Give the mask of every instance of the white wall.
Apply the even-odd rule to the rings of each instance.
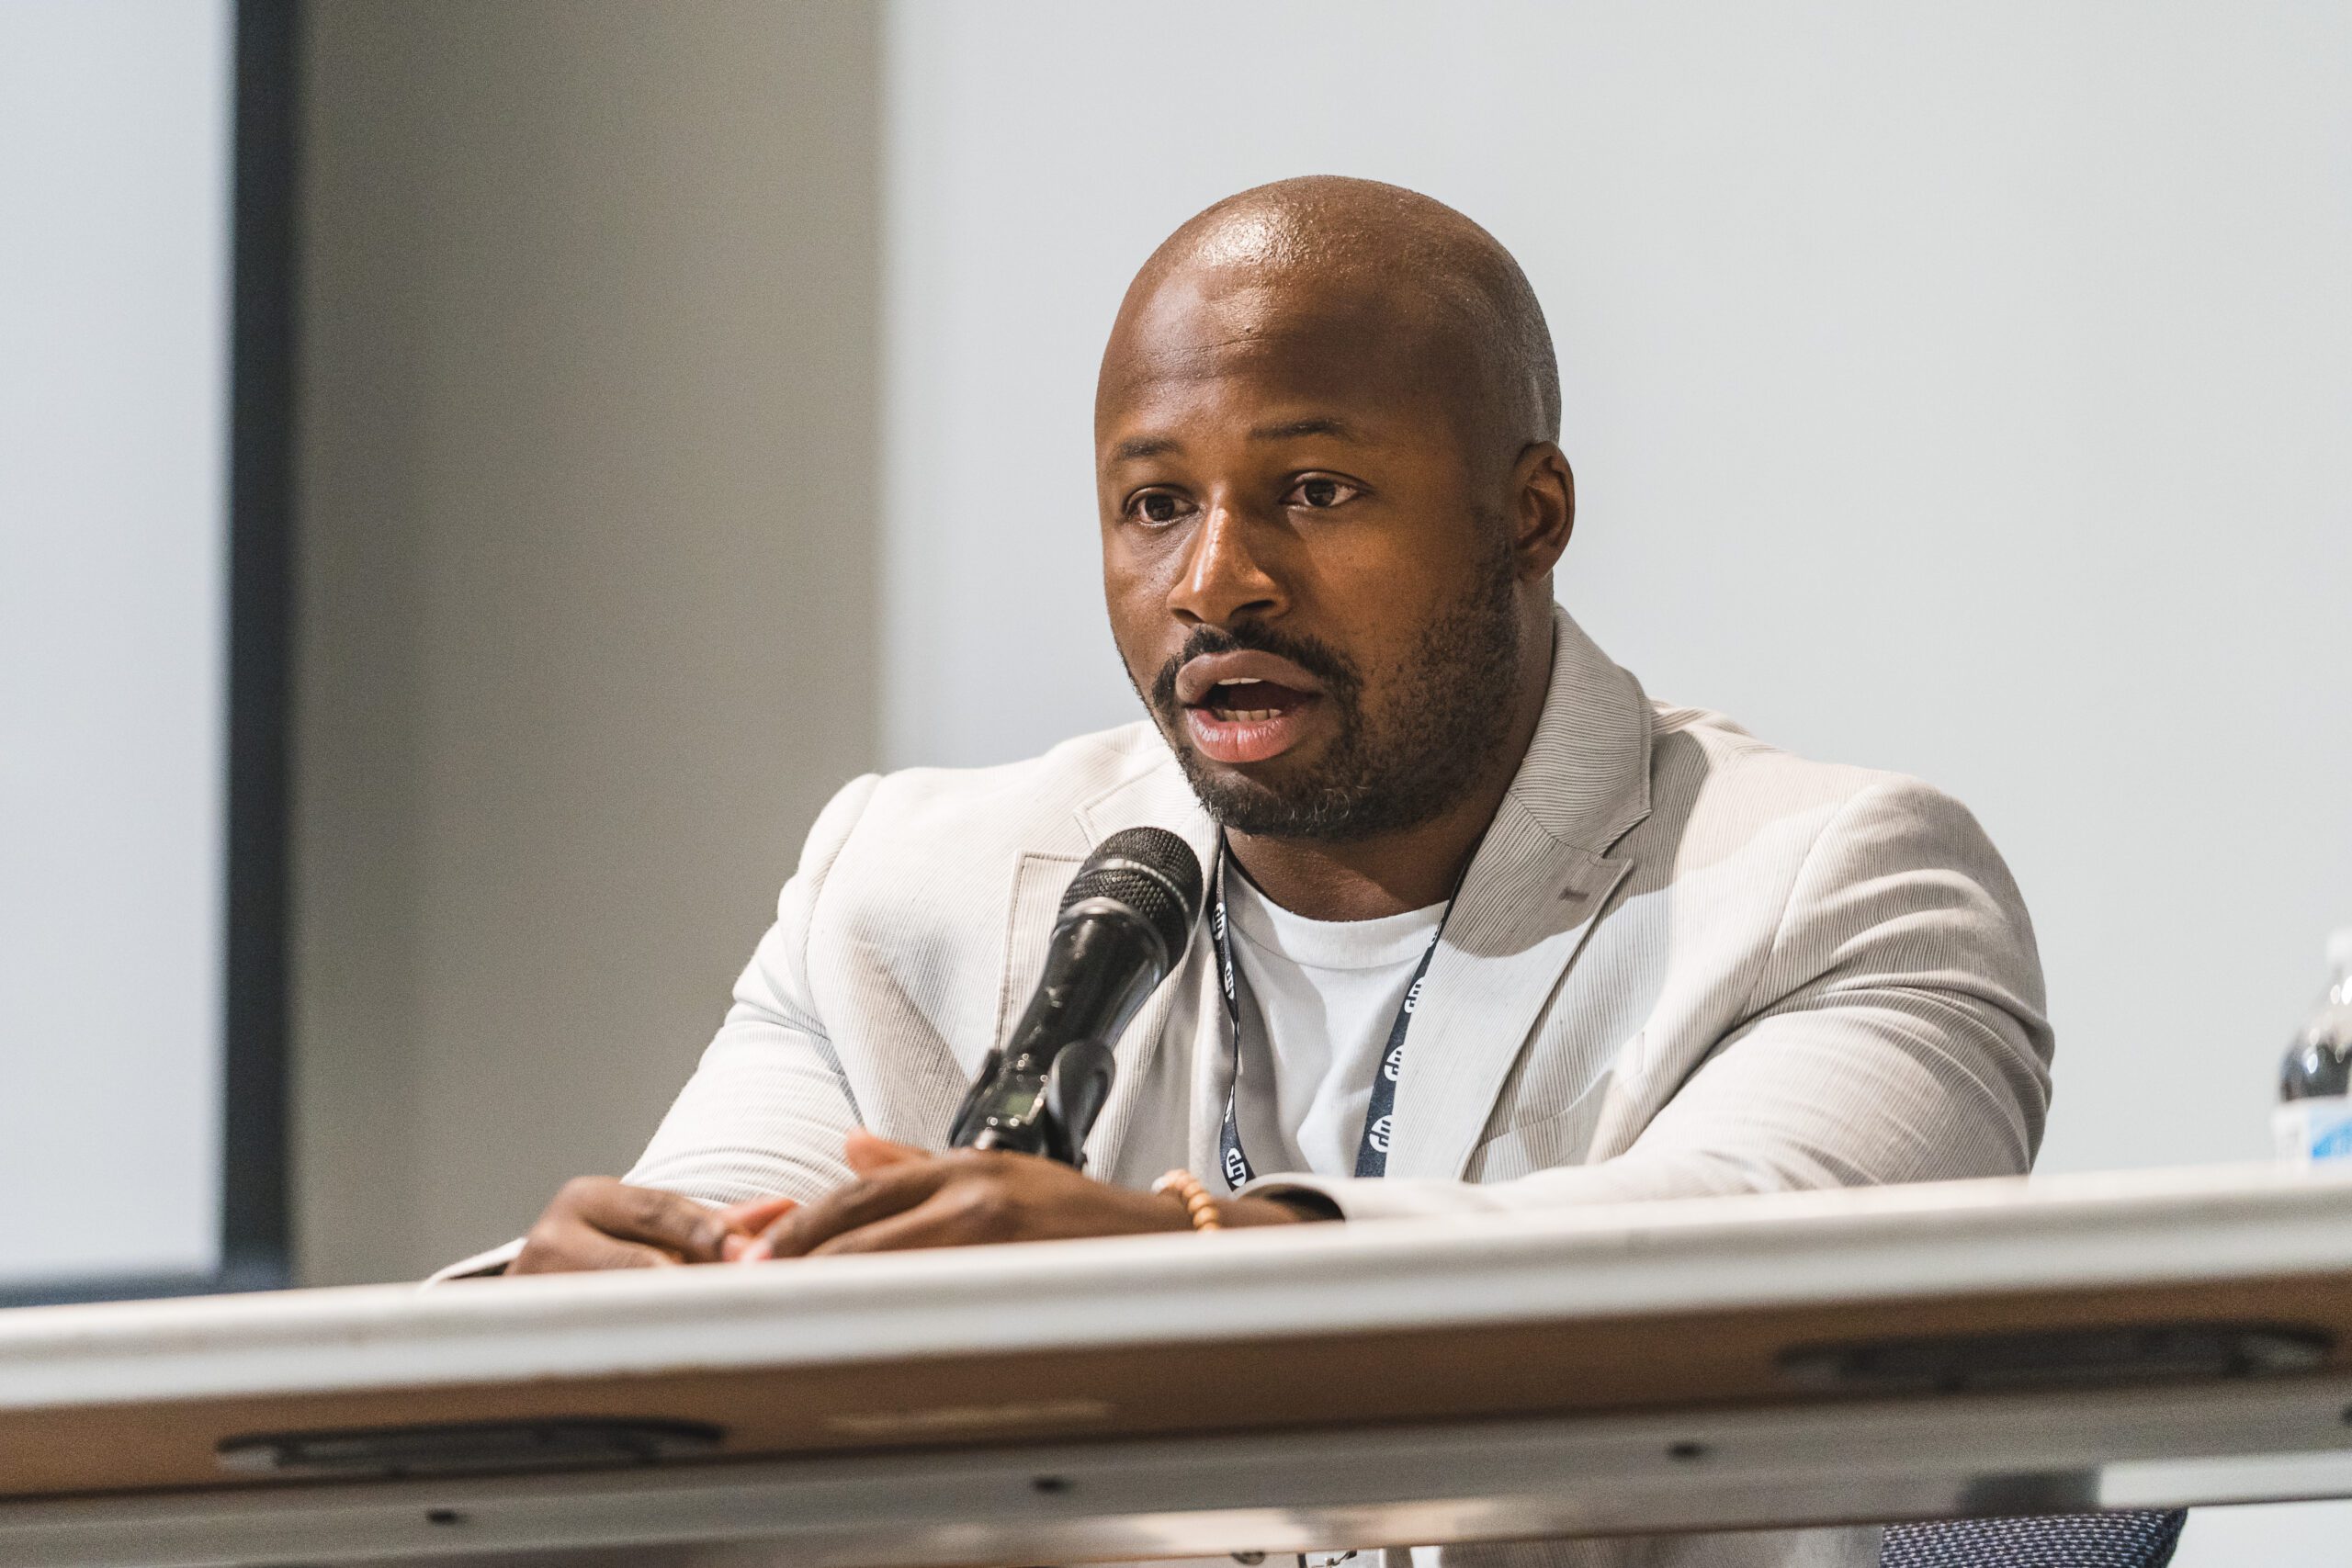
[[[313,1283],[412,1277],[519,1231],[568,1175],[627,1168],[707,1041],[816,811],[843,780],[873,765],[878,26],[870,7],[825,0],[649,8],[628,0],[347,1],[307,9],[295,932],[296,1203],[302,1276]]]
[[[888,750],[896,762],[1000,761],[1136,712],[1102,626],[1088,444],[1095,355],[1125,279],[1165,231],[1212,199],[1259,181],[1311,171],[1372,175],[1424,189],[1482,220],[1519,254],[1544,300],[1560,349],[1583,511],[1560,595],[1655,694],[1713,706],[1806,753],[1917,772],[1969,800],[2009,856],[2037,915],[2062,1043],[2045,1169],[2261,1157],[2274,1063],[2319,982],[2319,942],[2352,902],[2352,209],[2343,192],[2352,145],[2352,11],[2326,6],[1418,5],[1327,0],[1218,0],[1189,6],[897,1],[889,28]],[[2221,1545],[2303,1562],[2277,1515],[2200,1519],[2182,1561],[2221,1562]]]
[[[1544,298],[1561,349],[1583,511],[1560,595],[1657,694],[1716,706],[1808,753],[1918,772],[1970,800],[2009,853],[2038,913],[2064,1035],[2052,1167],[2260,1156],[2270,1068],[2319,975],[2322,931],[2352,912],[2352,216],[2340,185],[2352,143],[2352,12],[2174,9],[1321,5],[1200,6],[1182,28],[1151,6],[900,4],[892,27],[888,741],[896,761],[1000,761],[1136,711],[1102,626],[1093,529],[1088,417],[1098,345],[1128,275],[1166,229],[1221,193],[1292,172],[1337,171],[1398,180],[1458,204],[1517,251]]]
[[[17,1203],[0,1247],[0,1287],[213,1272],[220,1263],[228,639],[232,7],[222,0],[19,0],[0,6],[0,1193],[72,1193],[73,1204]]]

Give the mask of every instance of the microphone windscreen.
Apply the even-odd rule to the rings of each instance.
[[[1186,840],[1164,829],[1146,826],[1120,830],[1101,841],[1080,868],[1064,895],[1060,908],[1064,913],[1082,899],[1104,898],[1115,901],[1139,913],[1159,935],[1171,970],[1181,962],[1200,913],[1204,882],[1198,858]]]

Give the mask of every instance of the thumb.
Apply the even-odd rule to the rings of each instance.
[[[932,1157],[930,1151],[883,1138],[862,1128],[850,1130],[844,1141],[843,1153],[845,1161],[861,1179],[869,1179],[894,1167]]]
[[[720,1217],[727,1226],[729,1233],[722,1243],[721,1255],[723,1261],[741,1261],[752,1240],[798,1205],[798,1200],[778,1196],[748,1201],[720,1211]]]
[[[748,1235],[759,1233],[797,1205],[798,1201],[791,1197],[773,1196],[752,1200],[720,1210],[719,1216],[730,1231]]]

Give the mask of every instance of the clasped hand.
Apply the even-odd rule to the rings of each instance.
[[[695,1263],[752,1262],[808,1256],[1186,1230],[1190,1224],[1183,1205],[1172,1198],[1106,1185],[1053,1161],[1019,1154],[956,1149],[940,1155],[857,1131],[850,1133],[842,1152],[855,1179],[810,1202],[771,1197],[717,1210],[677,1194],[592,1176],[567,1183],[527,1235],[509,1273],[574,1271]],[[1218,1217],[1228,1226],[1292,1222],[1305,1217],[1284,1204],[1253,1198],[1222,1201]]]

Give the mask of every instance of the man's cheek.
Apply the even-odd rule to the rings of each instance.
[[[1148,639],[1152,619],[1146,609],[1144,596],[1134,591],[1132,585],[1114,579],[1106,579],[1105,592],[1106,610],[1115,645],[1131,675],[1141,678],[1145,670],[1140,657]]]

